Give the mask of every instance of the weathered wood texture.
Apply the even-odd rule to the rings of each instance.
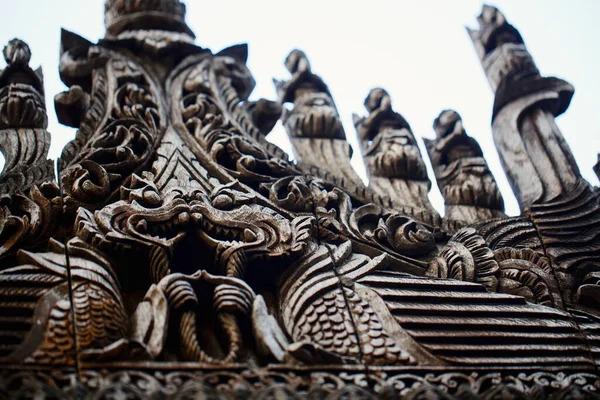
[[[327,84],[313,73],[305,53],[295,49],[284,62],[292,77],[276,82],[278,100],[247,101],[256,83],[246,65],[247,47],[239,44],[216,53],[194,45],[194,36],[185,23],[185,6],[177,0],[130,1],[106,0],[106,37],[96,44],[68,31],[62,31],[60,74],[69,89],[54,98],[60,122],[79,129],[57,162],[58,176],[47,156],[49,141],[41,71],[32,70],[28,45],[15,39],[4,50],[7,67],[0,72],[0,148],[7,160],[0,179],[0,392],[5,397],[172,398],[408,398],[413,399],[598,398],[600,389],[600,191],[583,180],[553,117],[565,111],[574,89],[561,79],[541,77],[517,30],[493,7],[485,5],[471,36],[496,97],[492,130],[505,169],[522,208],[520,217],[506,217],[501,195],[477,142],[467,134],[457,112],[445,109],[434,122],[435,138],[424,142],[447,207],[442,219],[427,198],[431,185],[419,145],[407,121],[392,108],[390,95],[381,88],[373,89],[364,102],[368,115],[354,119],[370,181],[366,187],[350,165],[351,149]],[[281,117],[292,142],[297,163],[264,138]]]

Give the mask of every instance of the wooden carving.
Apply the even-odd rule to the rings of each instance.
[[[185,6],[178,0],[129,1],[106,0],[106,37],[95,44],[69,31],[62,31],[60,74],[68,89],[54,98],[60,122],[79,129],[55,165],[47,157],[50,140],[41,71],[29,67],[30,49],[16,38],[3,49],[7,65],[0,73],[0,149],[7,159],[0,184],[0,395],[10,398],[355,398],[462,399],[535,398],[575,399],[600,397],[600,192],[583,179],[553,118],[567,109],[574,88],[560,79],[541,77],[519,33],[495,7],[484,6],[472,38],[495,95],[492,129],[497,148],[523,212],[518,218],[504,215],[503,199],[476,140],[467,134],[457,111],[445,110],[434,121],[435,138],[424,140],[446,207],[443,219],[427,199],[431,184],[417,140],[407,121],[392,108],[390,95],[382,88],[372,89],[364,103],[368,114],[354,119],[370,181],[366,187],[350,164],[351,149],[331,94],[302,51],[294,50],[284,62],[292,77],[275,82],[279,99],[248,101],[255,84],[247,65],[247,45],[237,45],[214,53],[198,46],[185,22]],[[265,138],[280,117],[293,144],[296,162]]]
[[[431,223],[438,223],[439,216],[429,201],[428,194],[431,187],[431,183],[427,176],[427,171],[416,140],[408,123],[403,117],[392,109],[390,96],[384,89],[376,88],[370,92],[364,103],[369,115],[363,119],[354,114],[354,121],[357,129],[365,162],[369,176],[369,186],[378,194],[391,196],[395,208],[405,208],[409,207],[430,215]]]
[[[427,150],[433,166],[436,178],[444,199],[446,208],[446,218],[462,221],[466,224],[470,224],[494,218],[506,217],[503,212],[504,206],[502,196],[488,167],[480,147],[476,140],[468,136],[464,130],[461,117],[454,110],[444,110],[434,122],[435,140],[424,139]]]

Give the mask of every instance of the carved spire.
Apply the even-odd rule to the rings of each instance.
[[[32,55],[28,45],[20,39],[13,39],[8,43],[3,52],[7,65],[0,73],[0,150],[5,158],[5,164],[0,176],[0,264],[3,268],[7,263],[7,257],[13,257],[19,249],[36,247],[52,234],[58,223],[57,217],[63,209],[59,189],[54,180],[54,164],[52,160],[47,159],[50,145],[50,135],[47,129],[47,117],[44,99],[43,77],[41,69],[34,70],[28,65]]]
[[[45,128],[47,125],[47,118],[45,112],[45,106],[43,82],[43,76],[41,67],[34,71],[29,65],[31,57],[31,52],[29,46],[23,41],[19,39],[13,39],[4,47],[3,52],[4,58],[7,64],[6,68],[0,72],[0,86],[10,91],[9,95],[16,96],[18,91],[22,97],[27,93],[27,98],[31,101],[38,103],[41,107],[35,107],[31,110],[37,110],[36,118],[31,119],[31,115],[20,115],[21,119],[15,121],[16,113],[11,116],[2,114],[3,122],[7,125],[18,127],[23,127],[28,126]],[[12,120],[6,120],[3,118],[11,118]]]
[[[495,7],[485,5],[478,19],[480,30],[468,29],[490,84],[495,94],[495,99],[492,118],[494,138],[502,162],[521,208],[527,207],[537,202],[542,202],[554,199],[571,191],[581,179],[578,168],[569,148],[554,121],[554,117],[564,112],[569,105],[574,89],[570,84],[560,79],[542,77],[539,72],[519,33]]]
[[[369,187],[379,194],[390,196],[396,207],[403,207],[407,206],[422,209],[437,217],[437,213],[429,202],[428,193],[431,187],[431,183],[428,178],[426,168],[417,143],[410,126],[404,117],[393,110],[389,94],[383,88],[376,88],[371,90],[364,103],[369,115],[363,118],[354,114],[354,122],[359,138],[364,159],[370,179]]]
[[[288,81],[275,81],[276,88],[278,92],[281,103],[292,102],[306,94],[316,94],[323,93],[331,98],[331,94],[325,82],[317,75],[313,73],[308,59],[305,53],[295,48],[285,59],[284,64],[286,68],[292,76]],[[333,104],[333,100],[330,102]]]
[[[591,392],[598,389],[597,367],[600,363],[600,191],[569,179],[578,176],[552,118],[561,110],[561,81],[541,78],[518,33],[497,9],[485,6],[480,19],[481,31],[472,33],[497,98],[493,134],[522,204],[530,205],[521,216],[501,218],[502,200],[477,142],[466,134],[459,114],[447,109],[435,121],[436,138],[426,143],[451,219],[440,220],[426,198],[430,185],[419,147],[408,122],[394,110],[388,92],[375,88],[364,101],[368,116],[354,118],[374,190],[364,187],[350,166],[350,149],[330,91],[300,50],[292,52],[285,62],[292,77],[278,84],[279,102],[247,102],[255,82],[248,68],[246,45],[237,45],[215,53],[196,47],[183,22],[184,8],[178,0],[117,0],[107,2],[108,35],[97,44],[63,31],[60,74],[70,90],[55,99],[62,121],[80,128],[74,141],[65,147],[60,168],[61,187],[44,179],[48,141],[41,74],[29,68],[30,51],[22,41],[12,41],[4,52],[8,65],[0,74],[0,149],[9,151],[7,165],[13,184],[4,195],[6,173],[0,176],[0,359],[0,398],[80,395],[100,399],[130,394],[136,398],[176,396],[293,397],[419,397],[464,398],[581,396],[574,382]],[[299,167],[264,140],[283,106],[289,107],[283,121],[298,155]],[[35,394],[20,389],[20,385],[37,384]],[[157,374],[140,371],[150,365]]]
[[[117,35],[124,31],[133,30],[150,30],[155,29],[186,33],[192,36],[194,35],[185,22],[186,7],[180,0],[107,0],[105,4],[105,24],[108,35]]]
[[[327,86],[321,78],[313,73],[306,55],[301,50],[293,50],[285,60],[285,66],[293,76],[287,81],[274,81],[278,93],[280,104],[293,103],[292,110],[284,114],[283,123],[294,147],[294,152],[302,167],[307,171],[326,178],[336,177],[347,183],[341,186],[349,186],[362,187],[362,182],[350,164],[352,149],[346,140],[345,132],[336,107]]]
[[[446,217],[454,220],[458,220],[468,224],[492,218],[505,217],[503,200],[494,178],[486,162],[480,147],[476,140],[467,135],[460,116],[455,110],[444,110],[435,120],[433,126],[436,133],[436,140],[424,139],[437,181],[445,201],[446,211]]]
[[[3,50],[4,57],[8,65],[0,73],[0,151],[5,155],[5,166],[0,179],[0,194],[18,190],[24,191],[39,181],[54,179],[53,164],[47,157],[50,144],[50,134],[46,131],[47,123],[47,117],[44,98],[43,79],[41,69],[33,70],[29,65],[31,54],[28,44],[19,39],[12,39]]]

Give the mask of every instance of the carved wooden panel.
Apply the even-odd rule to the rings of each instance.
[[[178,0],[131,1],[106,0],[106,37],[96,44],[68,31],[62,33],[60,75],[69,89],[54,98],[60,122],[79,129],[56,163],[47,159],[49,142],[42,73],[29,67],[31,53],[25,42],[15,39],[3,49],[7,65],[0,73],[0,148],[7,161],[0,180],[0,395],[8,397],[70,398],[426,398],[443,399],[548,398],[600,398],[600,191],[584,180],[553,118],[567,110],[574,88],[560,79],[542,77],[518,32],[495,7],[484,6],[471,37],[495,95],[492,127],[496,146],[523,211],[519,217],[506,217],[501,195],[478,143],[468,135],[456,111],[444,110],[433,123],[434,137],[420,146],[405,118],[392,108],[390,93],[376,87],[365,98],[366,115],[354,119],[370,181],[366,187],[350,165],[351,149],[327,83],[312,71],[306,54],[296,49],[284,61],[292,77],[276,82],[277,100],[247,101],[256,83],[246,65],[247,47],[240,44],[215,53],[195,45],[194,36],[185,23],[185,6]],[[297,162],[264,138],[281,118],[294,147]],[[446,211],[442,218],[427,199],[434,179],[444,195]],[[422,154],[428,154],[436,176],[428,178]]]

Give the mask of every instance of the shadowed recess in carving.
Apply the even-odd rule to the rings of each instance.
[[[214,53],[197,45],[185,21],[185,6],[178,0],[106,1],[106,37],[95,44],[63,30],[60,75],[69,89],[54,98],[60,122],[79,129],[58,160],[61,188],[55,183],[53,164],[47,158],[49,137],[41,71],[29,68],[30,47],[16,38],[3,50],[8,65],[0,73],[0,146],[6,162],[0,177],[0,323],[0,394],[106,397],[153,397],[220,396],[268,398],[591,398],[599,387],[597,368],[600,362],[600,191],[584,180],[554,120],[569,104],[573,88],[562,79],[542,78],[519,33],[495,7],[483,6],[478,29],[469,31],[495,96],[492,127],[496,144],[523,211],[519,217],[506,217],[503,200],[478,143],[468,134],[457,111],[443,110],[433,123],[434,138],[424,143],[447,208],[442,219],[427,198],[432,184],[418,143],[407,120],[392,108],[391,95],[381,87],[371,90],[364,101],[366,116],[353,116],[370,182],[366,187],[350,165],[351,150],[335,102],[324,80],[313,72],[305,53],[294,49],[284,61],[290,78],[275,82],[278,100],[248,100],[256,82],[247,66],[248,48],[242,43]],[[264,138],[280,120],[293,145],[296,162]]]

